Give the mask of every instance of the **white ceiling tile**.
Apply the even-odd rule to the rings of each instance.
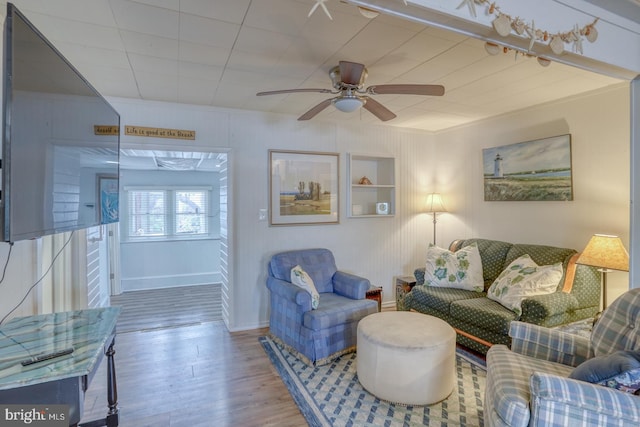
[[[120,29],[143,33],[168,38],[178,38],[179,20],[179,15],[177,11],[126,0],[110,0],[114,17]]]
[[[178,102],[178,78],[167,74],[162,74],[151,72],[142,71],[140,72],[136,72],[136,79],[142,98],[169,102]]]
[[[444,84],[446,93],[441,97],[423,97],[411,95],[379,95],[374,98],[399,115],[387,125],[435,131],[611,85],[618,85],[622,81],[553,62],[545,69],[533,58],[515,57],[514,53],[488,56],[481,40],[383,14],[371,20],[364,18],[353,4],[335,0],[326,3],[334,19],[329,19],[319,7],[309,18],[313,0],[99,0],[15,0],[16,4],[103,95],[278,112],[296,117],[334,94],[298,93],[257,97],[256,92],[292,88],[332,89],[328,71],[342,60],[362,62],[370,73],[363,86],[390,83]],[[340,113],[332,105],[313,119],[355,123],[381,123],[365,109],[352,114]]]
[[[128,31],[121,31],[121,36],[126,48],[128,52],[143,55],[169,59],[178,59],[179,45],[178,40],[170,38],[165,38],[157,36]]]
[[[178,69],[179,76],[181,80],[190,78],[202,81],[212,81],[216,82],[220,81],[224,70],[224,68],[197,63],[185,62],[180,62]],[[209,82],[206,86],[210,86]]]
[[[180,9],[180,4],[181,0],[130,0],[135,3],[140,3],[145,5],[177,11]]]
[[[249,53],[265,53],[274,56],[276,59],[282,55],[290,45],[296,42],[299,38],[284,34],[250,27],[244,27],[239,33],[233,49]]]
[[[237,24],[241,24],[251,2],[250,0],[235,0],[231,1],[227,0],[180,0],[180,8],[181,12]]]
[[[232,48],[240,30],[240,25],[187,14],[180,15],[180,39],[187,42],[200,43],[225,48]]]
[[[273,32],[278,32],[289,35],[295,36],[299,34],[303,29],[308,20],[307,15],[310,9],[311,5],[302,3],[292,0],[272,0],[270,1],[253,1],[249,10],[245,18],[244,25],[250,27],[257,28]]]
[[[204,64],[224,67],[227,63],[231,54],[231,49],[226,49],[208,45],[186,42],[180,42],[179,47],[179,57],[180,61],[199,62]]]
[[[174,76],[178,77],[178,62],[161,58],[135,54],[129,54],[129,58],[136,75],[141,72],[146,72]]]
[[[186,77],[181,74],[178,81],[178,102],[184,103],[204,105],[208,105],[212,103],[217,86],[217,84],[208,79],[200,79],[192,77]]]

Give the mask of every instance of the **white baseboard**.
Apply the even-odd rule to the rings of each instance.
[[[121,278],[122,292],[155,289],[206,284],[219,283],[223,280],[220,272],[215,273],[200,273],[184,275],[161,276],[129,278]]]

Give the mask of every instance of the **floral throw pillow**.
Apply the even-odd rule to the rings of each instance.
[[[291,271],[291,283],[302,288],[311,294],[312,305],[312,309],[317,309],[319,305],[319,300],[320,296],[316,289],[313,281],[307,272],[303,270],[300,265],[296,265]]]
[[[551,265],[539,266],[531,259],[529,255],[525,254],[512,262],[496,279],[487,291],[488,298],[497,302],[509,309],[514,311],[519,317],[522,313],[521,304],[523,299],[527,297],[552,293],[556,291],[563,274],[562,262]]]
[[[427,250],[427,258],[425,272],[425,282],[428,286],[456,288],[479,292],[484,291],[484,284],[482,263],[477,245],[474,243],[455,252],[450,251],[430,244]]]

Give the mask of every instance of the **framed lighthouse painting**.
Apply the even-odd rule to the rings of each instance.
[[[573,201],[571,149],[571,134],[558,136],[483,149],[484,191],[484,201]]]

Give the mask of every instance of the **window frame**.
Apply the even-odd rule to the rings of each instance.
[[[206,240],[214,238],[212,231],[216,228],[212,226],[212,222],[215,216],[212,211],[213,186],[191,185],[180,185],[176,186],[160,185],[156,186],[142,185],[140,186],[132,185],[123,187],[124,196],[123,201],[121,235],[123,241],[130,242],[157,242],[187,240]],[[132,216],[130,201],[130,191],[165,192],[165,197],[164,202],[165,234],[153,236],[139,236],[130,234],[130,223]],[[177,192],[195,192],[200,191],[204,192],[206,209],[205,217],[207,221],[206,227],[208,232],[200,234],[181,234],[177,233],[177,221],[176,196]]]

